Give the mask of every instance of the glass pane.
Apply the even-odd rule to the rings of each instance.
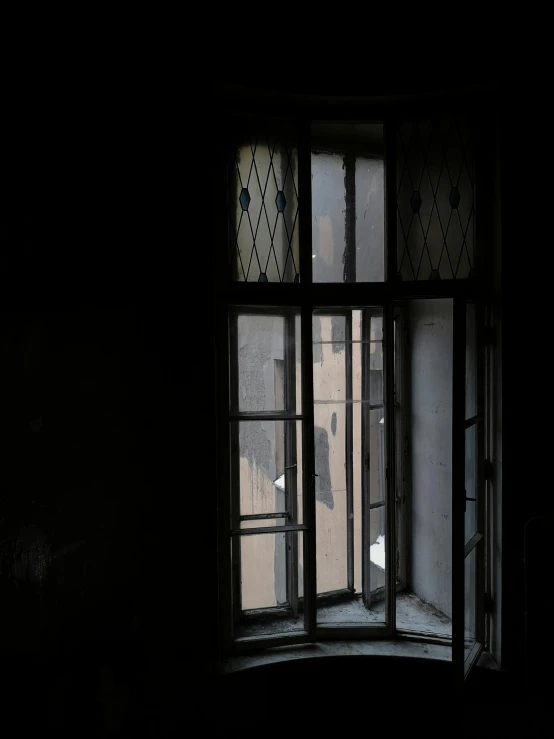
[[[374,595],[368,609],[362,598],[363,579],[362,466],[368,465],[366,506],[385,500],[385,445],[383,408],[370,409],[369,403],[362,403],[362,378],[367,377],[366,399],[382,403],[382,342],[374,338],[382,335],[382,316],[371,316],[372,310],[354,310],[349,316],[313,315],[313,362],[316,495],[316,537],[318,612],[318,623],[382,623],[384,616],[385,561],[385,507],[370,511],[367,538],[367,566],[370,578],[370,587]],[[352,509],[349,515],[348,482],[351,478]],[[349,476],[349,449],[351,453],[352,477]],[[367,423],[364,440],[362,430],[364,416]],[[345,402],[351,391],[353,403]],[[349,555],[353,566],[349,573]],[[364,329],[362,320],[369,321]]]
[[[371,332],[370,337],[371,341],[382,341],[383,337],[383,321],[382,316],[373,315],[371,319]]]
[[[237,392],[238,411],[243,412],[288,410],[285,394],[286,385],[285,381],[286,363],[290,359],[286,347],[286,318],[278,315],[265,315],[239,314],[237,318],[238,385]],[[297,315],[291,328],[291,343],[290,362],[294,356],[296,383],[291,390],[297,396],[290,399],[290,410],[299,412],[301,405],[300,319]]]
[[[347,526],[346,459],[345,449],[346,429],[346,408],[344,404],[314,404],[314,433],[316,485],[316,540],[317,562],[317,589],[318,593],[347,588]]]
[[[467,659],[476,640],[476,609],[477,605],[476,596],[477,562],[477,555],[478,545],[471,550],[465,559],[465,601],[464,624],[464,645],[465,659]]]
[[[343,156],[336,154],[312,153],[312,277],[314,282],[344,282],[345,223],[345,190],[343,164]]]
[[[474,184],[472,143],[468,125],[462,119],[407,122],[399,128],[397,139],[397,266],[399,279],[411,280],[465,279],[474,275]]]
[[[370,344],[369,369],[369,380],[370,404],[375,405],[379,404],[383,402],[383,355],[382,342],[372,342]]]
[[[470,303],[466,305],[466,343],[465,410],[465,418],[468,419],[478,414],[477,405],[477,354],[476,331],[476,305]]]
[[[313,149],[312,154],[312,273],[314,282],[382,282],[384,278],[384,196],[383,129],[381,124],[333,124],[313,123],[312,128]]]
[[[241,130],[241,144],[236,146],[229,179],[229,239],[233,280],[244,281],[293,282],[299,280],[297,162],[297,152],[292,138],[281,131],[277,135],[261,126],[251,131]]]
[[[478,520],[477,516],[478,506],[477,498],[478,494],[477,477],[477,447],[478,425],[476,423],[465,430],[465,491],[466,499],[465,522],[465,542],[467,543],[477,531],[478,525]]]
[[[372,593],[385,587],[385,568],[386,522],[385,506],[380,507],[370,510],[370,589]]]
[[[295,365],[296,387],[296,414],[302,414],[302,401],[301,362],[302,351],[301,338],[301,319],[300,315],[295,315]]]
[[[342,316],[314,315],[312,324],[313,340],[313,367],[314,401],[321,401],[344,402],[346,398],[346,348],[345,344],[346,318]]]
[[[369,449],[365,450],[367,461],[369,465],[369,483],[370,503],[373,504],[379,502],[385,501],[386,492],[385,469],[386,471],[385,458],[385,426],[384,409],[376,409],[370,411],[369,438]]]
[[[355,161],[355,182],[356,204],[355,214],[356,230],[356,282],[384,282],[384,171],[382,159],[372,159],[357,157]]]
[[[240,515],[267,514],[287,512],[291,516],[280,520],[281,524],[302,522],[302,505],[301,492],[302,488],[301,459],[301,422],[267,421],[240,421],[238,425],[240,508]],[[285,453],[287,440],[289,435],[292,454],[296,443],[296,453],[287,465]],[[297,509],[297,518],[295,521],[292,508],[296,504]],[[287,481],[296,493],[287,492]],[[259,526],[271,525],[263,522]]]
[[[304,630],[303,599],[304,594],[303,577],[303,532],[282,532],[275,534],[245,535],[240,537],[237,548],[240,559],[240,589],[242,612],[239,620],[235,625],[235,635],[241,637],[275,634],[283,632]],[[296,609],[291,605],[291,601],[298,604]],[[263,612],[256,612],[258,609],[270,609]],[[295,573],[294,579],[287,573]]]

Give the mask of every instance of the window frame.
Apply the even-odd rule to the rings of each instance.
[[[356,115],[349,115],[343,119],[382,122],[384,131],[385,217],[385,280],[379,283],[311,283],[311,249],[304,246],[311,243],[311,219],[302,216],[303,211],[299,206],[300,283],[235,283],[229,282],[226,259],[215,265],[216,336],[227,337],[220,342],[218,356],[219,397],[225,399],[225,378],[229,376],[226,361],[229,349],[226,311],[241,306],[299,306],[301,315],[302,347],[302,387],[304,526],[304,553],[309,573],[305,575],[306,631],[276,637],[246,638],[234,643],[227,619],[220,618],[222,648],[225,653],[302,643],[329,638],[377,638],[385,636],[414,638],[397,632],[395,623],[396,571],[392,558],[397,543],[396,516],[387,516],[387,602],[388,622],[386,627],[328,627],[316,625],[317,599],[315,576],[315,499],[312,479],[307,479],[313,466],[313,417],[309,409],[313,407],[313,394],[311,358],[312,346],[311,318],[313,310],[329,307],[366,308],[373,305],[383,309],[384,336],[393,336],[393,327],[398,305],[405,300],[424,297],[451,298],[456,302],[479,299],[486,302],[490,294],[489,277],[484,268],[472,279],[434,282],[401,282],[396,280],[397,241],[396,236],[396,168],[395,131],[402,114],[392,114],[387,109],[376,115],[363,106]],[[298,136],[298,183],[299,203],[311,203],[311,144],[310,123],[325,116],[296,111],[295,124]],[[403,442],[394,433],[399,416],[394,403],[385,404],[385,420],[388,451],[387,498],[388,511],[393,511],[395,506],[396,476],[402,474],[403,462],[400,448]],[[219,507],[219,546],[221,579],[220,603],[223,614],[226,608],[229,580],[226,574],[226,550],[224,529],[227,512],[226,495],[225,462],[218,465]],[[387,350],[384,371],[384,397],[394,397],[395,353]],[[227,239],[223,228],[216,229],[215,261],[227,248]],[[479,209],[476,204],[476,228],[475,255],[482,263],[485,258],[479,231]],[[225,402],[218,402],[220,412],[219,424],[227,425]],[[421,635],[422,641],[437,641],[436,637]],[[225,450],[226,432],[219,432]],[[338,120],[335,112],[327,115],[329,120]],[[453,592],[458,587],[453,575]],[[224,155],[220,161],[224,170]],[[480,173],[475,171],[476,183]]]

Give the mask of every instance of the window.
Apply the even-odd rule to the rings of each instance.
[[[459,121],[422,124],[317,123],[293,125],[238,119],[232,124],[227,169],[228,274],[222,277],[218,294],[223,341],[220,354],[221,432],[219,475],[222,642],[229,651],[342,637],[363,638],[404,634],[451,643],[464,675],[485,645],[485,455],[484,324],[487,293],[475,279],[480,259],[475,249],[471,136]]]

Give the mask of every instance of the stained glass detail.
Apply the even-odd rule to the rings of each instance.
[[[460,202],[460,195],[459,191],[457,187],[453,187],[451,190],[449,197],[449,201],[452,208],[453,209],[457,209]]]
[[[229,164],[228,191],[229,219],[229,249],[232,280],[256,282],[299,282],[298,170],[297,151],[293,138],[284,126],[264,123],[243,122],[239,127],[240,133],[235,136]]]
[[[460,119],[407,122],[398,129],[397,145],[397,280],[466,279],[474,276],[474,165],[472,140],[468,126]]]
[[[239,197],[239,201],[241,205],[243,211],[247,211],[249,206],[250,200],[250,196],[247,189],[243,188]]]
[[[415,213],[419,212],[421,205],[421,197],[419,193],[420,192],[414,191],[410,200],[410,202],[413,212]]]

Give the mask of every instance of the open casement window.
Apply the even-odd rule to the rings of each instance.
[[[453,504],[454,516],[453,549],[453,663],[455,680],[462,681],[476,663],[485,646],[485,535],[486,528],[485,459],[485,402],[484,369],[485,363],[483,306],[478,302],[469,302],[459,299],[454,301],[454,381],[453,404]]]
[[[385,595],[387,549],[386,444],[385,425],[383,308],[364,308],[355,310],[322,309],[314,311],[312,327],[313,365],[313,408],[315,468],[317,582],[318,624],[324,631],[343,624],[369,625],[385,630],[387,626]]]
[[[452,644],[454,672],[463,679],[485,645],[483,602],[485,586],[485,498],[483,484],[485,421],[483,366],[483,295],[474,278],[479,264],[474,213],[474,164],[470,131],[458,121],[372,124],[246,121],[236,117],[228,127],[232,142],[227,149],[227,271],[218,284],[220,406],[219,487],[222,644],[226,652],[336,638],[407,637]]]
[[[248,639],[283,634],[305,637],[308,632],[304,602],[303,564],[305,559],[303,534],[306,530],[303,498],[303,428],[301,362],[301,313],[293,308],[236,308],[229,313],[230,357],[230,437],[232,586],[235,636]]]

